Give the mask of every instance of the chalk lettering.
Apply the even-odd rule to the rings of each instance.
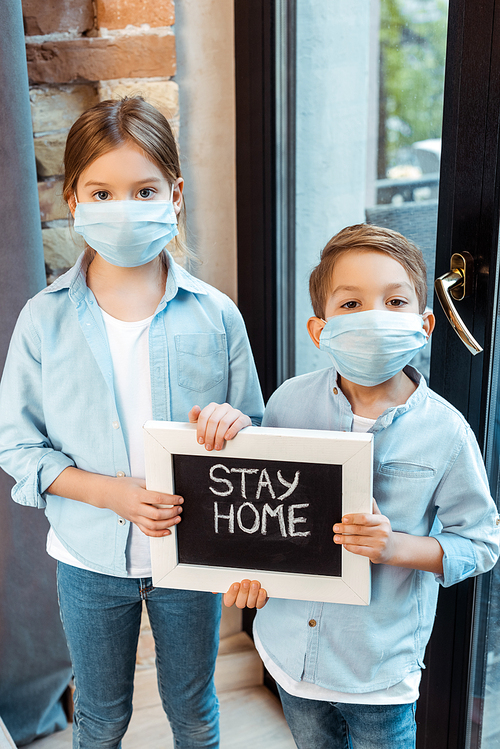
[[[279,524],[280,530],[282,537],[286,537],[286,529],[283,510],[284,505],[278,505],[274,511],[269,504],[266,503],[263,508],[262,515],[262,519],[261,532],[263,535],[267,535],[267,516],[274,517],[278,517]]]
[[[214,502],[214,526],[216,535],[220,533],[220,521],[227,521],[227,529],[229,533],[234,534],[236,524],[241,531],[248,534],[254,534],[260,531],[262,535],[268,535],[269,519],[277,518],[280,533],[283,538],[292,537],[308,536],[312,533],[308,530],[297,530],[296,525],[307,523],[307,518],[302,516],[295,516],[296,510],[309,507],[309,504],[294,504],[289,506],[286,520],[284,504],[279,504],[274,510],[268,502],[262,506],[262,510],[258,509],[251,501],[245,501],[235,510],[235,504],[229,505],[229,514],[223,514],[219,509],[219,503]],[[260,474],[256,491],[256,501],[260,499],[262,491],[266,489],[273,500],[277,499],[281,502],[292,495],[299,485],[300,471],[296,471],[292,483],[285,479],[279,469],[276,473],[278,480],[282,486],[286,488],[285,492],[277,497],[266,467],[261,470],[254,468],[229,468],[223,464],[215,464],[210,469],[209,474],[211,480],[217,484],[224,484],[227,488],[217,488],[210,486],[210,491],[220,497],[226,497],[233,493],[235,487],[229,479],[216,475],[216,471],[222,470],[227,474],[234,473],[240,476],[240,491],[243,499],[247,500],[247,475]],[[253,518],[251,525],[246,525],[251,519],[253,513]],[[242,517],[246,510],[245,518]]]
[[[261,472],[259,479],[256,495],[257,501],[260,497],[261,492],[264,487],[267,487],[272,498],[275,499],[276,497],[274,490],[272,486],[270,478],[266,469],[264,468]]]
[[[288,487],[288,490],[278,497],[279,500],[283,500],[292,494],[297,487],[299,482],[300,471],[296,471],[294,479],[292,483],[287,482],[283,477],[280,470],[278,469],[277,474],[278,479],[283,486]]]
[[[258,469],[235,468],[231,468],[232,473],[241,473],[241,494],[243,498],[247,499],[246,492],[246,487],[245,474],[253,474],[258,473]]]
[[[239,508],[237,512],[237,520],[239,528],[246,533],[251,534],[255,533],[259,529],[260,523],[260,519],[258,511],[254,505],[249,502],[244,502]],[[242,512],[245,507],[249,507],[253,511],[254,515],[254,523],[251,528],[245,527],[242,522],[241,517]]]
[[[219,478],[214,475],[214,471],[217,469],[223,469],[226,473],[230,473],[230,471],[225,465],[221,464],[216,464],[211,467],[209,474],[212,481],[220,483],[225,483],[228,487],[228,489],[224,491],[220,490],[220,491],[210,486],[210,491],[215,494],[219,496],[227,496],[232,493],[234,488],[232,482],[227,479]]]
[[[215,471],[221,469],[227,473],[234,473],[240,475],[240,492],[243,499],[247,499],[247,492],[248,488],[247,475],[258,474],[260,469],[252,468],[229,468],[223,464],[216,464],[211,467],[209,472],[210,478],[213,482],[225,484],[228,489],[216,488],[210,485],[209,490],[218,496],[228,496],[233,493],[235,487],[230,480],[216,475]],[[259,501],[263,489],[267,489],[271,498],[276,500],[276,493],[273,487],[268,471],[265,467],[260,472],[255,498]],[[286,487],[286,491],[277,497],[281,502],[292,495],[299,485],[300,471],[297,471],[292,482],[287,481],[283,476],[281,470],[277,470],[277,478],[281,485]]]
[[[229,533],[234,533],[234,506],[232,503],[230,506],[230,510],[229,515],[223,515],[219,513],[218,507],[218,503],[214,501],[214,513],[215,533],[218,534],[219,532],[219,519],[229,520],[228,527]]]
[[[309,503],[304,504],[300,504],[290,505],[288,509],[288,530],[290,536],[309,536],[311,531],[296,531],[294,526],[298,523],[303,523],[307,522],[307,519],[303,517],[295,517],[294,513],[296,508],[297,509],[305,508],[309,507]]]

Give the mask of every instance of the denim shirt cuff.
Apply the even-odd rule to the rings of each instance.
[[[12,499],[22,505],[42,508],[46,508],[46,501],[44,497],[45,491],[66,467],[74,466],[74,462],[62,452],[53,451],[39,461],[36,470],[26,475],[16,484],[12,490]]]
[[[434,536],[441,546],[443,550],[443,574],[435,575],[435,580],[444,587],[448,587],[457,583],[474,574],[477,564],[476,555],[472,541],[452,533],[441,533]]]

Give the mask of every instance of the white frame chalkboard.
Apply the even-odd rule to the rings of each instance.
[[[309,463],[342,465],[343,486],[342,491],[343,514],[350,512],[372,512],[373,434],[260,427],[248,427],[240,432],[236,438],[226,443],[222,451],[209,453],[196,441],[196,426],[189,423],[148,421],[144,426],[147,489],[167,493],[175,493],[173,470],[173,455],[217,455],[228,458],[251,458]],[[225,592],[232,583],[247,578],[259,580],[271,597],[365,605],[370,603],[370,561],[365,557],[353,554],[342,548],[342,573],[340,577],[266,571],[178,563],[177,539],[174,527],[172,535],[160,538],[150,538],[154,586],[217,592]]]

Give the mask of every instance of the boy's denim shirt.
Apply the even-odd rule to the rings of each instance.
[[[491,497],[480,451],[470,427],[458,411],[428,388],[423,377],[411,366],[404,370],[419,386],[405,404],[385,410],[369,431],[374,433],[374,495],[381,512],[389,518],[394,531],[437,538],[444,551],[442,575],[386,565],[372,565],[372,598],[369,606],[359,606],[272,599],[257,614],[255,625],[263,648],[275,663],[296,681],[303,680],[340,692],[365,693],[386,688],[399,683],[411,672],[423,666],[423,656],[433,625],[439,584],[448,586],[493,568],[499,554],[499,534],[497,510]],[[337,374],[333,368],[296,377],[284,383],[269,400],[263,420],[265,426],[351,431],[353,417],[350,405],[337,384]]]
[[[17,480],[11,496],[20,504],[43,508],[56,534],[68,551],[85,564],[106,574],[126,576],[126,549],[129,525],[111,511],[46,493],[46,489],[67,466],[105,475],[130,475],[129,463],[114,393],[112,362],[102,315],[93,294],[86,285],[86,269],[82,255],[75,266],[28,302],[20,314],[11,342],[0,387],[0,466]],[[185,421],[192,406],[226,401],[251,417],[254,424],[260,424],[264,406],[246,330],[239,311],[228,297],[186,272],[168,256],[169,269],[165,292],[150,325],[149,344],[153,419]]]

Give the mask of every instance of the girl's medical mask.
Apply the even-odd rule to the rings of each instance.
[[[374,386],[386,381],[402,370],[419,350],[425,346],[427,339],[422,316],[415,313],[392,312],[387,310],[369,310],[360,312],[339,315],[329,318],[320,335],[319,347],[330,355],[338,372],[349,381],[364,386]]]
[[[172,199],[143,201],[133,200],[77,203],[74,218],[74,228],[101,257],[112,265],[123,267],[135,267],[143,265],[157,257],[169,241],[178,234],[177,219]]]

